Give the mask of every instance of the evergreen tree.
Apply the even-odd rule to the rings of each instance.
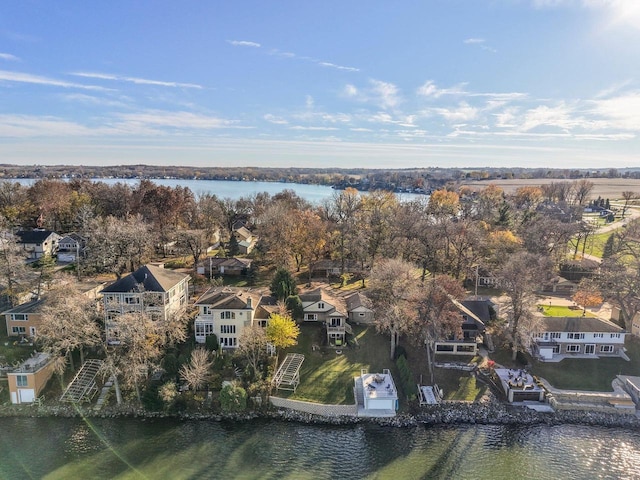
[[[615,239],[615,235],[613,232],[607,239],[607,240],[603,248],[603,252],[602,257],[604,259],[609,258],[613,255],[614,251]]]
[[[239,252],[239,245],[237,240],[235,236],[232,235],[228,243],[227,248],[227,255],[230,257],[236,256]]]
[[[295,279],[287,269],[281,267],[276,272],[270,286],[271,293],[277,300],[282,301],[286,300],[289,296],[296,295],[297,291]]]

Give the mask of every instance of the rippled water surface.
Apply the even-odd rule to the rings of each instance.
[[[2,418],[0,422],[0,478],[124,478],[213,478],[332,479],[336,478],[407,479],[431,478],[482,479],[640,478],[640,432],[632,430],[569,426],[546,427],[463,426],[398,429],[368,425],[337,427],[313,426],[276,422],[223,423],[204,421],[144,420],[134,419],[97,420],[18,418]]]

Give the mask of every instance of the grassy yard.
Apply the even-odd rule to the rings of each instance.
[[[533,373],[544,378],[557,388],[598,391],[612,391],[611,382],[618,374],[629,375],[638,375],[640,371],[640,340],[629,335],[626,342],[627,354],[631,360],[630,362],[617,358],[583,359],[565,359],[558,363],[547,363],[532,361]]]
[[[436,368],[434,374],[435,382],[443,391],[445,400],[474,401],[483,396],[487,389],[486,385],[476,381],[476,378],[468,372],[452,369]],[[414,374],[416,384],[421,382],[425,385],[430,383],[427,364],[426,349],[413,346],[406,347],[409,363]],[[437,362],[459,362],[476,363],[480,361],[480,357],[445,355],[439,355],[435,358]]]
[[[555,317],[583,317],[583,309],[579,307],[558,306],[538,305],[538,308],[544,316]],[[585,315],[587,317],[595,317],[595,315],[588,311],[587,311]]]
[[[293,399],[332,404],[352,404],[354,400],[353,391],[354,383],[353,378],[360,375],[362,367],[372,372],[380,372],[385,368],[391,369],[397,384],[398,377],[395,371],[395,366],[389,358],[389,340],[386,336],[378,334],[373,326],[365,327],[354,326],[354,335],[357,339],[358,345],[342,348],[342,354],[337,354],[335,349],[324,347],[320,347],[314,350],[313,345],[322,345],[323,331],[320,324],[302,324],[298,345],[288,348],[284,353],[301,353],[306,356],[300,372],[300,378],[301,382],[296,392],[279,391],[278,395],[287,396]]]
[[[555,387],[561,389],[570,389],[590,391],[612,391],[611,383],[618,374],[629,375],[638,375],[640,371],[640,339],[628,335],[626,343],[627,355],[632,360],[628,362],[620,358],[580,359],[565,359],[560,362],[541,362],[527,356],[528,361],[531,365],[533,374],[545,379]],[[511,360],[511,352],[501,347],[491,354],[491,359],[503,366],[509,368],[521,368],[525,365]]]
[[[587,240],[587,244],[585,250],[585,254],[591,255],[602,258],[605,243],[611,234],[615,233],[615,229],[613,231],[591,235]],[[573,252],[575,249],[575,240],[571,240],[569,243],[569,251]],[[582,252],[582,242],[578,250],[579,256]]]

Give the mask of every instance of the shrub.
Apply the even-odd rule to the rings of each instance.
[[[167,374],[174,377],[177,373],[179,368],[178,359],[173,353],[169,353],[164,357],[162,366]]]
[[[405,359],[407,358],[407,354],[406,350],[402,345],[401,347],[400,345],[396,347],[394,354],[394,359],[396,360],[400,357],[402,356],[406,358]]]
[[[413,375],[409,367],[406,357],[403,355],[398,357],[396,361],[396,365],[399,371],[402,387],[408,399],[413,399],[417,396],[417,388],[415,383],[413,380]]]
[[[220,391],[220,402],[221,410],[226,413],[240,412],[246,410],[247,400],[247,392],[241,387],[231,384],[232,385],[227,385]]]
[[[215,334],[211,334],[206,336],[205,345],[208,351],[215,352],[218,350],[219,345],[217,337]]]

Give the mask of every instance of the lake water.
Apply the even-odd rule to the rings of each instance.
[[[207,193],[214,194],[220,198],[226,198],[237,200],[242,197],[248,197],[254,194],[266,192],[272,196],[286,189],[295,191],[297,195],[313,204],[318,204],[332,196],[337,191],[327,186],[277,182],[248,182],[217,180],[195,180],[173,179],[151,179],[152,182],[158,185],[173,187],[180,186],[189,188],[196,196]],[[92,181],[100,181],[111,185],[119,182],[134,186],[140,182],[136,179],[92,179]],[[400,200],[407,201],[424,195],[403,193],[398,195]],[[10,181],[16,181],[29,186],[36,180],[32,179],[18,179]]]
[[[619,479],[640,477],[640,431],[576,426],[491,426],[469,425],[450,427],[392,428],[366,424],[338,427],[305,425],[272,421],[256,421],[244,423],[200,421],[113,419],[1,418],[0,426],[0,478],[95,479],[107,478],[138,479],[254,479],[440,479]]]

